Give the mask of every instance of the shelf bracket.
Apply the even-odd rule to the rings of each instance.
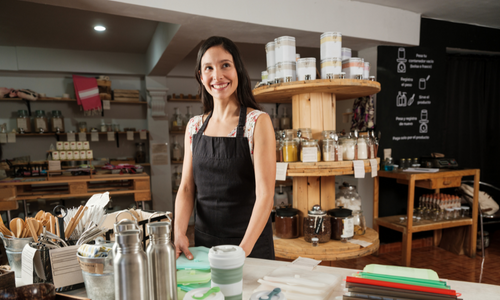
[[[118,132],[115,132],[115,137],[117,148],[119,148],[119,136]]]

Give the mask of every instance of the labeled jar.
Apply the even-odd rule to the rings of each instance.
[[[322,210],[320,205],[314,205],[312,209],[308,211],[308,216],[304,218],[303,228],[304,234],[304,241],[311,243],[313,237],[317,237],[319,242],[322,243],[328,242],[330,240],[331,232],[331,221],[329,216]]]
[[[48,132],[48,122],[44,110],[36,110],[35,113],[35,117],[34,121],[35,127],[35,131],[40,133],[44,133]]]
[[[54,110],[52,111],[51,124],[51,131],[57,133],[61,133],[65,131],[64,128],[64,119],[61,113],[62,112],[58,110]]]
[[[333,79],[333,74],[334,75],[339,75],[342,70],[342,62],[340,58],[326,58],[321,60],[321,78],[324,79]],[[330,75],[332,78],[328,78],[327,74],[332,74]]]
[[[368,159],[368,147],[367,138],[360,136],[357,140],[357,159]]]
[[[351,210],[344,208],[340,207],[328,211],[328,213],[331,217],[331,233],[332,231],[331,238],[334,240],[339,240],[343,242],[346,242],[354,236],[354,221]]]
[[[323,139],[322,144],[323,142],[322,149],[323,157],[323,161],[335,161],[335,153],[334,140],[332,139]]]
[[[341,52],[342,46],[341,48],[342,42],[342,36],[340,32],[324,32],[320,37],[320,57],[322,60],[328,58],[340,58],[342,54]]]
[[[298,161],[298,144],[296,140],[287,139],[283,141],[282,152],[283,158],[283,162],[294,162]]]
[[[18,110],[17,121],[16,119],[17,125],[17,129],[18,133],[31,133],[32,131],[31,120],[29,116],[28,115],[28,111],[26,110]]]
[[[300,160],[303,162],[312,162],[317,161],[315,162],[321,161],[321,151],[319,147],[318,140],[314,139],[309,139],[311,140],[303,140],[301,143]]]
[[[283,162],[283,148],[282,144],[280,140],[276,140],[276,162]]]
[[[287,239],[299,238],[299,220],[298,222],[299,215],[299,210],[294,208],[277,208],[275,216],[275,234],[278,238]]]
[[[316,78],[316,58],[312,57],[309,58],[301,58],[297,60],[297,80],[301,81],[308,80],[315,80]]]
[[[357,75],[362,77],[364,71],[363,68],[363,62],[361,58],[353,57],[347,59],[342,61],[342,72],[345,72],[345,78],[351,79],[355,79]]]
[[[144,143],[136,143],[136,148],[135,159],[136,163],[146,163],[146,154],[144,150]]]
[[[352,137],[348,136],[349,137],[343,137],[340,141],[340,145],[342,146],[343,150],[343,160],[348,160],[350,161],[355,159],[355,154],[356,142]]]

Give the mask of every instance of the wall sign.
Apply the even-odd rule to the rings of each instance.
[[[377,95],[377,129],[382,131],[381,148],[392,148],[393,158],[412,158],[426,156],[440,148],[440,123],[439,119],[441,106],[440,102],[445,86],[444,82],[445,52],[434,49],[419,47],[408,47],[378,46],[378,63],[377,76],[382,88],[381,92]]]

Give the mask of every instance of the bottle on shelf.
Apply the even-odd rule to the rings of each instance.
[[[27,110],[18,110],[17,125],[17,129],[18,133],[22,134],[27,133],[31,133],[32,130],[31,125],[31,120],[28,114]]]
[[[135,159],[136,163],[146,163],[146,154],[144,150],[144,146],[145,144],[141,142],[142,143],[136,143],[136,150]]]
[[[187,106],[187,112],[185,116],[184,126],[185,125],[187,125],[190,120],[193,116],[193,115],[191,111],[191,106],[189,106],[191,105]]]
[[[175,161],[182,161],[182,152],[179,144],[177,141],[177,137],[175,137],[172,151],[172,160]]]
[[[62,115],[60,110],[54,110],[52,111],[51,124],[51,131],[57,133],[61,133],[65,131],[64,126],[64,119]]]
[[[173,187],[174,189],[178,189],[180,187],[181,179],[182,178],[181,174],[178,170],[178,166],[175,166],[175,170],[173,180]]]
[[[273,126],[273,129],[276,131],[280,130],[280,120],[275,112],[275,110],[276,109],[272,108],[271,118]]]
[[[284,112],[283,116],[280,120],[281,131],[282,130],[287,129],[291,129],[291,126],[290,119],[287,114],[287,110],[285,106],[284,108]]]
[[[109,131],[107,129],[106,123],[105,125],[104,119],[101,119],[100,130],[101,132],[105,132]]]
[[[179,108],[175,107],[174,109],[174,113],[172,119],[172,130],[182,130],[183,128],[183,118],[179,111]]]

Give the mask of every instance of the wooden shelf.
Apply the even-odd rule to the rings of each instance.
[[[324,176],[350,175],[354,174],[353,161],[339,161],[337,162],[320,162],[310,163],[294,162],[288,164],[287,176],[298,177]],[[371,168],[369,160],[363,160],[365,167],[365,172],[371,172]],[[380,158],[376,158],[377,160],[377,171],[380,167]]]
[[[170,130],[169,133],[172,134],[185,134],[185,130]]]
[[[36,100],[28,100],[26,101],[37,102],[77,102],[77,100],[75,99],[56,98],[54,97],[46,97],[44,98],[40,98]],[[147,105],[147,101],[129,101],[113,100],[109,100],[111,104],[134,104]],[[21,101],[25,99],[17,98],[0,98],[0,101]]]
[[[412,227],[412,232],[419,232],[439,229],[450,228],[460,226],[472,225],[473,221],[472,218],[459,218],[457,219],[436,221],[428,220],[422,220],[416,224],[415,219]],[[375,220],[379,226],[383,226],[400,232],[407,232],[407,227],[406,223],[400,223],[399,221],[400,217],[404,217],[406,215],[395,215],[397,216],[381,217]]]
[[[195,97],[189,98],[185,97],[179,98],[172,98],[170,95],[167,100],[167,101],[174,102],[200,102],[201,104],[201,98],[199,97]]]
[[[183,164],[183,161],[176,161],[172,160],[171,163],[174,164]]]
[[[31,136],[53,136],[57,135],[62,136],[67,136],[68,133],[66,132],[62,132],[64,133],[42,133],[44,134],[36,133],[30,133],[20,134],[16,134],[16,137]],[[109,133],[107,132],[96,132],[100,135],[106,135]],[[127,134],[127,132],[121,131],[120,132],[116,132],[114,133],[123,134]],[[86,132],[85,131],[86,135],[90,135],[93,132]],[[81,132],[75,132],[75,137],[79,135],[78,134]],[[134,131],[134,134],[139,133],[141,132],[139,131]],[[147,134],[149,134],[149,131],[147,131]]]
[[[308,93],[330,93],[335,94],[337,100],[342,100],[351,99],[364,96],[372,95],[380,92],[381,88],[380,83],[374,81],[351,79],[317,79],[319,80],[289,82],[260,87],[253,90],[254,96],[257,102],[264,103],[292,103],[291,98],[296,95]]]

